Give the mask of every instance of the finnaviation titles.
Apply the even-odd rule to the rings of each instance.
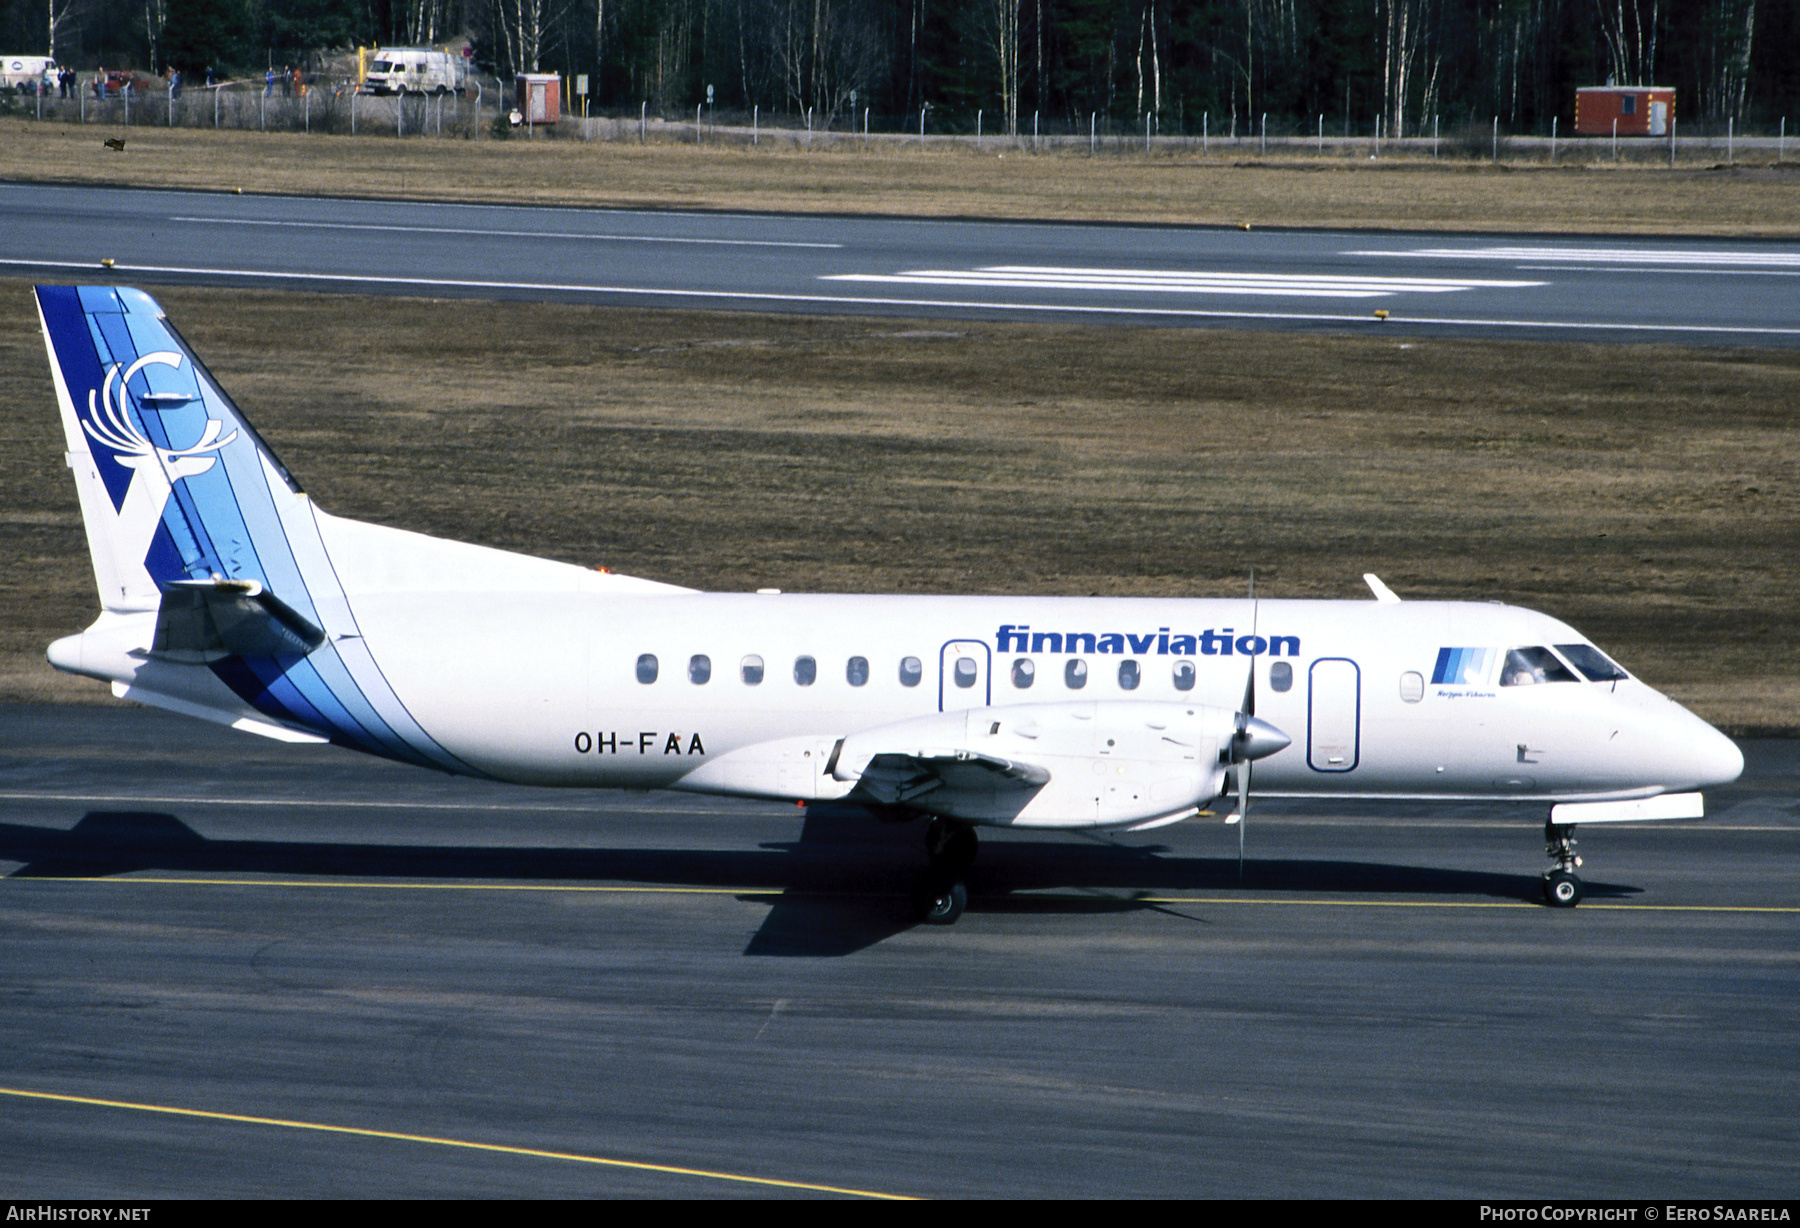
[[[1034,631],[1029,625],[1001,624],[997,632],[997,652],[1145,655],[1203,656],[1262,655],[1299,657],[1301,640],[1296,636],[1235,635],[1235,628],[1208,629],[1197,634],[1172,634],[1167,626],[1146,634],[1063,631]]]

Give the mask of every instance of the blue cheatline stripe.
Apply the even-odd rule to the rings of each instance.
[[[1434,669],[1432,680],[1433,684],[1444,684],[1452,675],[1453,665],[1459,654],[1457,649],[1445,647],[1440,649]]]
[[[1435,666],[1432,680],[1433,684],[1478,684],[1485,680],[1489,663],[1494,650],[1487,648],[1459,648],[1445,647],[1440,649]]]

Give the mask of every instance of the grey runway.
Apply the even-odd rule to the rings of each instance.
[[[1800,246],[1792,242],[1216,229],[1130,225],[564,209],[75,188],[0,184],[11,225],[0,242],[0,270],[41,280],[253,286],[419,296],[604,302],[625,305],[909,317],[1095,322],[1137,326],[1365,330],[1442,335],[1792,346],[1800,343]]]
[[[1119,840],[998,833],[985,840],[964,921],[950,929],[911,926],[904,884],[922,859],[917,825],[885,826],[853,812],[664,795],[531,791],[452,779],[317,747],[285,746],[142,709],[0,707],[1,1148],[14,1197],[333,1196],[747,1196],[842,1192],[939,1196],[1166,1196],[1735,1197],[1791,1194],[1800,992],[1800,743],[1750,741],[1745,779],[1710,796],[1708,820],[1581,831],[1591,893],[1572,913],[1536,905],[1542,815],[1525,808],[1261,803],[1251,814],[1247,877],[1237,880],[1233,829],[1203,820]]]

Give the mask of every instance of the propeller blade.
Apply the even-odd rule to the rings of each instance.
[[[1244,844],[1248,802],[1250,763],[1247,759],[1239,762],[1236,769],[1238,780],[1238,815],[1239,857],[1238,876],[1241,881],[1244,874],[1245,848]]]

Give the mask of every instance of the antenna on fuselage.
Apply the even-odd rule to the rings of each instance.
[[[1362,578],[1370,589],[1378,603],[1398,603],[1402,600],[1374,573],[1364,573]]]

